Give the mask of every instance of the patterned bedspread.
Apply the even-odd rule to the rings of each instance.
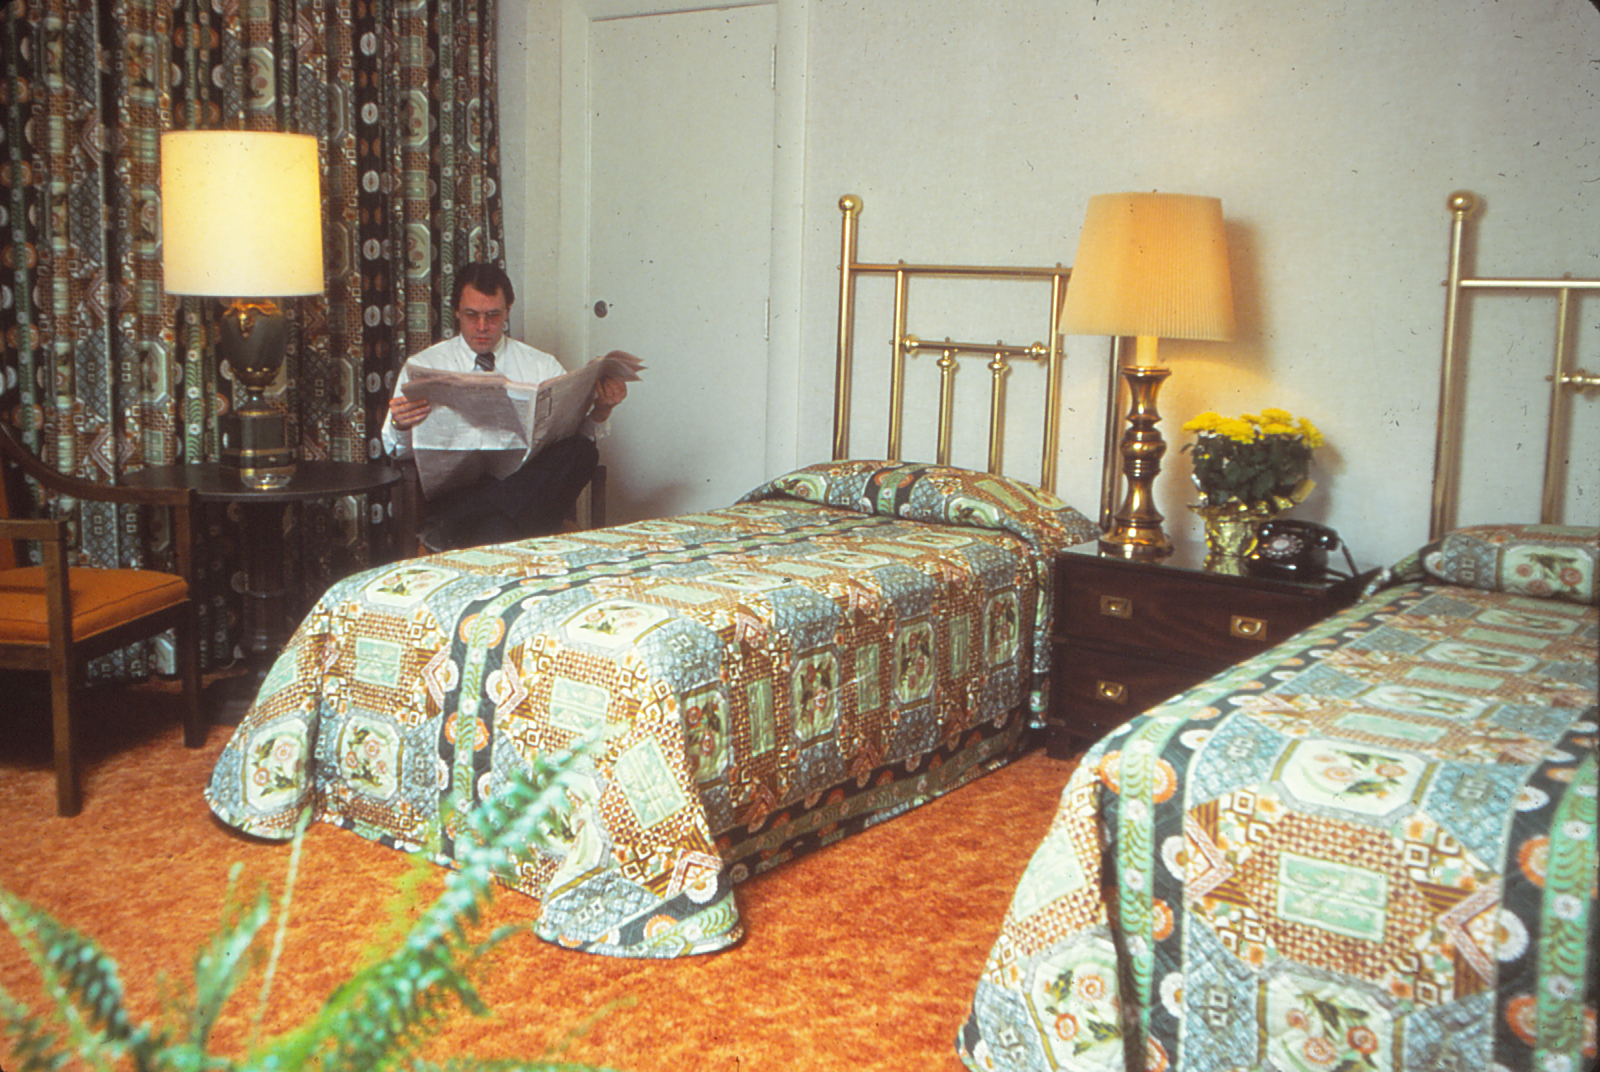
[[[1404,572],[1427,579],[1391,588],[1130,723],[1089,750],[1065,790],[1052,827],[1026,872],[983,972],[957,1050],[971,1069],[1571,1070],[1594,1067],[1596,1048],[1596,608],[1548,594],[1594,600],[1595,530],[1534,531],[1505,527],[1459,534],[1424,550]]]
[[[722,949],[742,935],[731,884],[747,874],[945,792],[1012,757],[1022,743],[1031,711],[1042,711],[1048,556],[1095,533],[1088,521],[1053,497],[1001,478],[931,466],[846,461],[800,471],[761,488],[730,509],[420,559],[356,575],[331,587],[295,633],[215,768],[206,796],[219,818],[253,835],[286,838],[305,809],[367,837],[451,864],[467,810],[540,754],[590,742],[558,829],[506,881],[539,901],[538,934],[569,947],[619,955],[670,956]]]

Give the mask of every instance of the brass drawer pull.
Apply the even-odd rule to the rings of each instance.
[[[1131,619],[1133,612],[1132,601],[1124,597],[1101,595],[1099,602],[1100,613],[1105,616],[1123,619]]]
[[[1230,620],[1230,635],[1236,638],[1251,640],[1259,640],[1265,637],[1267,624],[1264,620],[1247,616],[1233,615]]]
[[[1125,704],[1127,700],[1127,689],[1125,685],[1114,681],[1097,680],[1095,688],[1095,693],[1098,699],[1117,704]]]

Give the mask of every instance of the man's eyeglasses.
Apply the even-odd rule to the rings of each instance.
[[[499,325],[504,322],[507,314],[502,310],[484,312],[468,309],[461,309],[457,311],[458,317],[467,322],[476,325],[480,324],[491,327]]]

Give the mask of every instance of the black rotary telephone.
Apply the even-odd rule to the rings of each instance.
[[[1350,552],[1333,529],[1316,523],[1297,520],[1269,520],[1259,527],[1256,548],[1248,556],[1248,570],[1253,575],[1296,580],[1316,580],[1328,573],[1328,553],[1334,550],[1343,550],[1353,576],[1357,570]]]

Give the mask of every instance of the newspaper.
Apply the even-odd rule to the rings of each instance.
[[[432,407],[428,417],[412,429],[412,449],[425,497],[473,482],[486,472],[503,479],[547,446],[577,433],[589,411],[598,381],[608,376],[635,382],[644,366],[639,359],[623,351],[613,351],[573,371],[537,384],[514,381],[499,372],[453,372],[409,362],[402,392],[408,399],[425,399]]]

